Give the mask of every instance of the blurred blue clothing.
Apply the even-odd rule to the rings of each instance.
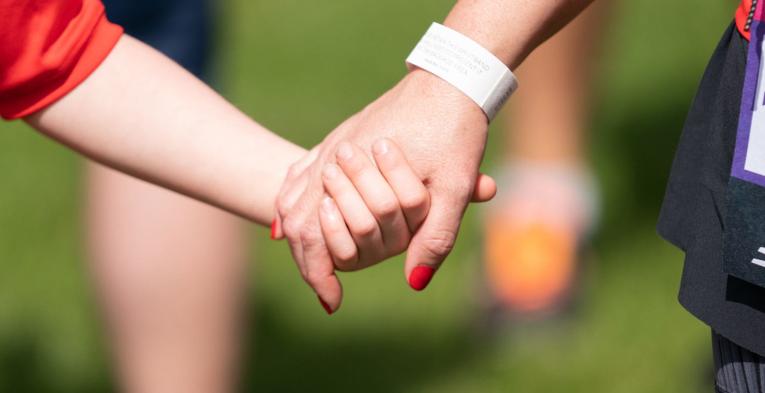
[[[148,44],[171,58],[198,77],[204,79],[208,76],[211,51],[212,17],[211,3],[207,0],[103,0],[109,20],[122,26],[128,34]]]

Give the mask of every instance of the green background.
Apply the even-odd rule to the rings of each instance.
[[[297,274],[284,243],[269,243],[264,228],[253,232],[251,311],[245,378],[246,391],[377,392],[686,392],[711,391],[712,369],[708,329],[679,307],[676,297],[683,255],[656,236],[654,226],[673,152],[688,107],[709,55],[734,12],[734,1],[679,1],[644,0],[615,2],[608,19],[598,66],[592,133],[592,161],[601,182],[604,205],[600,231],[587,258],[581,302],[572,316],[547,327],[517,327],[491,338],[475,327],[480,319],[480,209],[470,208],[456,248],[428,290],[417,294],[406,287],[399,258],[360,273],[343,275],[347,298],[340,313],[328,318]],[[0,392],[80,392],[113,390],[110,369],[82,258],[82,162],[76,155],[41,137],[20,122],[0,123]],[[248,114],[285,137],[309,147],[347,117],[384,92],[404,74],[403,59],[429,23],[444,18],[453,2],[436,0],[389,0],[383,1],[227,0],[219,3],[217,84],[225,95]],[[492,171],[502,133],[494,126],[484,170]]]

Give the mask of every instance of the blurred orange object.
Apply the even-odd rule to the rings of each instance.
[[[486,250],[486,267],[489,283],[496,298],[504,307],[514,311],[528,314],[545,311],[556,308],[565,300],[574,282],[577,254],[577,236],[574,228],[558,227],[541,222],[517,223],[499,216],[487,219]]]
[[[505,167],[500,179],[503,184],[495,201],[489,205],[485,220],[485,272],[493,303],[504,310],[522,317],[536,317],[549,316],[563,310],[568,304],[576,281],[580,249],[589,236],[597,219],[598,193],[591,175],[586,168],[574,166],[542,165],[537,163],[520,163],[516,162]]]

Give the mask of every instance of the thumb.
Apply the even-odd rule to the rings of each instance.
[[[490,176],[479,172],[471,200],[470,202],[477,203],[487,202],[493,199],[497,192],[497,185],[495,180]]]
[[[431,207],[428,215],[420,228],[414,236],[408,248],[405,265],[405,274],[410,287],[418,292],[425,289],[441,264],[453,248],[465,208],[464,203],[459,203],[451,196],[433,194]]]

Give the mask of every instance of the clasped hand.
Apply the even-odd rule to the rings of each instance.
[[[274,232],[275,238],[286,238],[302,276],[317,294],[328,313],[336,312],[342,300],[342,287],[334,271],[353,271],[365,268],[406,251],[405,276],[414,290],[423,290],[453,247],[466,206],[471,201],[481,202],[491,199],[497,190],[494,181],[478,171],[485,147],[488,123],[480,108],[454,88],[432,75],[420,70],[412,72],[391,90],[330,133],[324,141],[291,167],[277,199]]]

